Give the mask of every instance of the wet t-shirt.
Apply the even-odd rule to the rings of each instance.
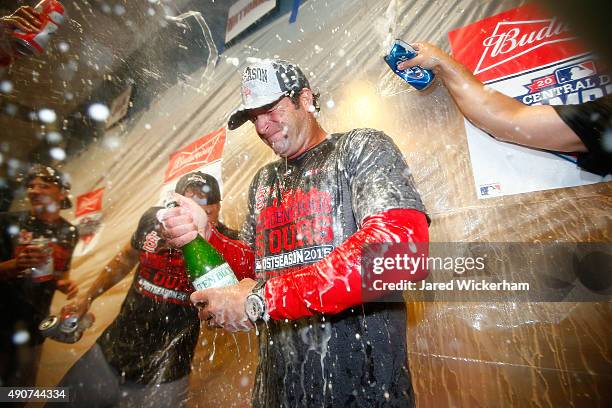
[[[258,172],[251,185],[249,195],[249,216],[242,230],[242,238],[256,250],[256,275],[266,279],[321,260],[356,231],[367,217],[392,209],[403,208],[425,211],[409,170],[401,153],[388,136],[372,129],[358,129],[344,134],[334,134],[299,157],[288,161],[282,160],[267,165]],[[406,306],[399,298],[397,302],[364,304],[334,315],[318,315],[293,321],[269,321],[260,338],[260,358],[253,397],[255,407],[338,406],[411,406],[414,402],[406,351]]]
[[[111,366],[117,370],[119,375],[127,380],[145,384],[170,382],[189,374],[191,367],[191,363],[200,328],[196,309],[189,303],[189,297],[193,290],[185,272],[182,254],[179,250],[168,248],[159,234],[159,224],[156,218],[156,212],[162,207],[153,207],[142,216],[137,229],[132,238],[132,245],[139,253],[139,264],[130,288],[117,318],[98,339],[98,343]]]
[[[69,269],[73,251],[78,241],[78,233],[76,228],[62,217],[54,223],[47,223],[33,216],[28,212],[0,213],[0,234],[1,260],[5,261],[15,258],[21,248],[31,244],[34,239],[45,238],[52,250],[53,268],[56,278]],[[28,275],[7,280],[0,280],[0,313],[3,317],[2,332],[9,336],[16,328],[28,330],[30,338],[30,344],[35,345],[42,343],[44,338],[38,329],[38,324],[48,316],[51,303],[56,286],[56,279],[38,282]]]

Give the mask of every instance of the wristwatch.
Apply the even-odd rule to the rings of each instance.
[[[256,285],[252,289],[250,294],[246,298],[245,305],[245,309],[247,316],[251,322],[255,323],[259,320],[267,321],[269,319],[269,315],[267,314],[266,305],[264,297],[265,289],[265,280],[259,280]]]

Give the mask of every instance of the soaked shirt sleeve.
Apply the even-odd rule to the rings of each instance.
[[[424,213],[426,212],[419,195],[415,187],[412,175],[400,151],[391,138],[382,132],[372,129],[356,129],[344,139],[344,144],[341,148],[349,180],[353,210],[357,222],[360,227],[366,217],[389,210],[400,208],[417,210]]]

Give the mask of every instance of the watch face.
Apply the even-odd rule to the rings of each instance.
[[[254,322],[259,319],[263,317],[264,306],[263,301],[259,296],[251,294],[247,298],[245,303],[246,313],[249,319]]]

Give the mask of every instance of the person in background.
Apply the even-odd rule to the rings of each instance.
[[[417,66],[433,70],[442,81],[461,111],[469,121],[498,140],[514,143],[532,148],[577,154],[577,165],[587,171],[604,176],[612,172],[612,96],[609,95],[599,99],[577,105],[547,105],[529,106],[499,92],[487,87],[472,74],[469,69],[436,46],[428,43],[416,43],[412,46],[419,52],[417,56],[398,65],[400,69]]]
[[[0,239],[1,243],[0,282],[0,312],[2,316],[0,364],[2,375],[2,386],[34,386],[43,337],[38,330],[38,324],[48,316],[51,302],[56,289],[66,294],[69,299],[74,297],[78,291],[76,283],[68,277],[72,255],[78,240],[78,233],[75,227],[60,216],[60,211],[71,207],[69,196],[70,184],[64,175],[50,166],[34,165],[24,179],[27,190],[27,197],[31,207],[30,211],[0,214]]]
[[[223,224],[219,219],[221,204],[221,196],[218,181],[211,175],[201,172],[194,172],[181,178],[177,184],[175,191],[177,193],[193,199],[203,208],[207,215],[210,222],[221,234],[234,240],[238,239],[239,231],[230,228]]]
[[[89,407],[93,400],[100,406],[169,407],[184,407],[188,388],[188,377],[200,329],[197,311],[189,302],[189,297],[193,290],[185,272],[182,253],[178,250],[167,246],[159,231],[159,224],[155,216],[160,207],[152,207],[143,214],[131,239],[102,270],[98,277],[84,294],[63,308],[62,313],[75,313],[81,317],[88,312],[94,300],[112,287],[137,267],[132,283],[118,315],[93,346],[73,365],[57,386],[71,388],[71,407]],[[193,198],[204,212],[218,220],[220,195],[218,183],[213,176],[200,172],[185,174],[178,182],[175,191]],[[224,226],[227,235],[235,236],[237,232]]]
[[[365,303],[362,293],[361,249],[368,244],[390,242],[428,242],[428,224],[425,210],[401,152],[386,134],[372,129],[356,129],[344,133],[328,134],[316,120],[317,97],[298,65],[282,60],[263,60],[248,64],[243,74],[241,92],[244,105],[230,117],[228,127],[233,130],[250,119],[259,137],[281,158],[259,169],[251,183],[248,200],[249,212],[241,233],[241,241],[231,241],[218,232],[193,200],[177,195],[178,207],[163,210],[158,214],[170,245],[180,247],[201,235],[229,261],[242,260],[231,267],[244,275],[255,270],[258,280],[246,278],[231,286],[194,292],[190,300],[200,306],[200,318],[229,331],[248,330],[260,325],[259,358],[252,400],[254,407],[339,406],[414,406],[414,395],[407,361],[406,328],[406,307],[401,295],[392,302],[378,298],[378,303]]]

